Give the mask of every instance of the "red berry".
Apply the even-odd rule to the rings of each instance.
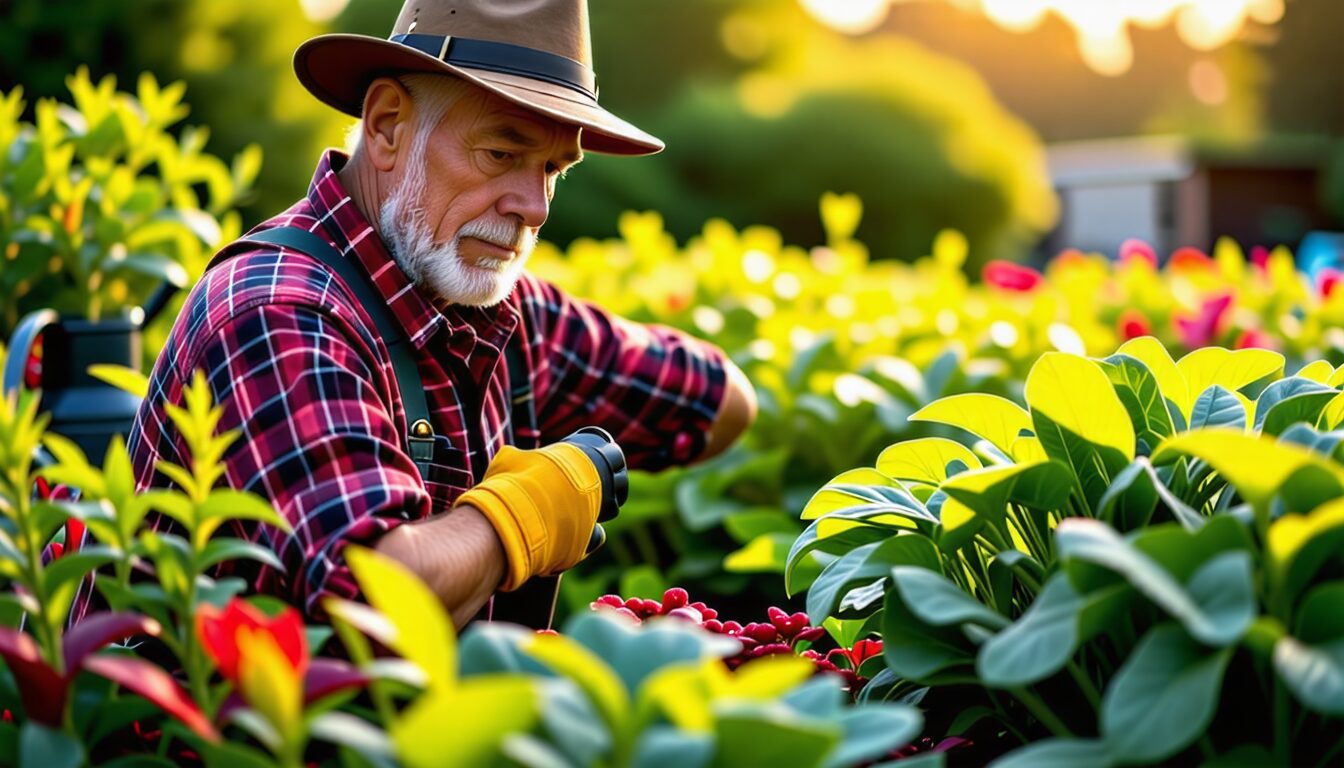
[[[598,598],[593,605],[605,605],[613,607],[622,607],[625,601],[618,595],[612,594],[608,594]]]
[[[779,635],[778,630],[771,624],[754,622],[747,625],[743,630],[743,634],[750,637],[760,643],[771,643],[776,641]]]
[[[696,624],[700,624],[702,620],[701,614],[697,611],[688,607],[680,607],[667,612],[665,615],[692,622]]]
[[[794,638],[795,641],[802,642],[811,642],[816,640],[823,636],[827,631],[821,627],[810,627],[798,632]]]
[[[702,623],[702,627],[710,632],[719,633],[723,633],[723,623],[715,619],[707,619]]]
[[[624,607],[635,613],[639,613],[642,609],[642,599],[633,597],[624,601]]]
[[[741,624],[733,620],[729,620],[722,623],[723,632],[732,635],[738,635],[742,632],[743,628]]]
[[[750,651],[750,656],[754,658],[770,655],[792,655],[792,650],[788,645],[781,643],[764,644]]]
[[[704,615],[706,619],[714,619],[719,615],[717,610],[708,607],[702,602],[696,602],[689,604],[698,610]]]
[[[661,607],[664,613],[688,605],[689,601],[689,595],[685,589],[678,587],[667,589],[663,595]]]
[[[771,606],[767,610],[767,615],[771,624],[777,628],[782,630],[787,626],[789,619],[789,615],[780,608]]]
[[[660,602],[652,599],[643,599],[641,607],[642,607],[643,615],[648,616],[660,615],[663,611],[663,607]]]

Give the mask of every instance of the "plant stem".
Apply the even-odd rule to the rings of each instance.
[[[1059,738],[1074,738],[1074,734],[1067,727],[1044,703],[1041,699],[1025,687],[1009,688],[1010,693],[1022,703],[1026,709],[1054,735]]]
[[[1282,765],[1290,764],[1289,725],[1289,704],[1285,687],[1276,675],[1273,681],[1274,731],[1273,739],[1274,751],[1277,762]]]
[[[1078,665],[1072,660],[1067,663],[1068,670],[1094,711],[1100,711],[1101,699],[1100,694],[1091,680]]]

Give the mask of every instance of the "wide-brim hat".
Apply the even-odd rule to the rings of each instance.
[[[406,0],[389,39],[353,34],[326,34],[308,40],[295,51],[294,65],[299,81],[320,100],[350,115],[360,116],[367,87],[377,77],[413,73],[439,73],[460,77],[515,104],[555,120],[581,127],[581,146],[587,151],[619,155],[646,155],[663,150],[662,141],[600,107],[592,61],[586,0]]]

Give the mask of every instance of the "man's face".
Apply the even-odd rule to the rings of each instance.
[[[581,158],[577,128],[550,121],[476,88],[450,106],[446,116],[429,134],[421,163],[398,160],[401,177],[379,210],[381,232],[397,261],[418,286],[450,303],[491,307],[508,296],[518,279],[547,215],[557,179]]]

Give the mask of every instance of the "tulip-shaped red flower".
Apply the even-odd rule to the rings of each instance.
[[[269,635],[293,669],[297,678],[302,679],[310,661],[303,620],[298,611],[288,607],[276,617],[269,617],[241,598],[233,598],[222,611],[211,605],[202,605],[197,613],[197,632],[205,651],[215,662],[221,674],[236,685],[240,683],[240,664],[246,661],[244,652],[240,650],[240,638],[245,632]]]

